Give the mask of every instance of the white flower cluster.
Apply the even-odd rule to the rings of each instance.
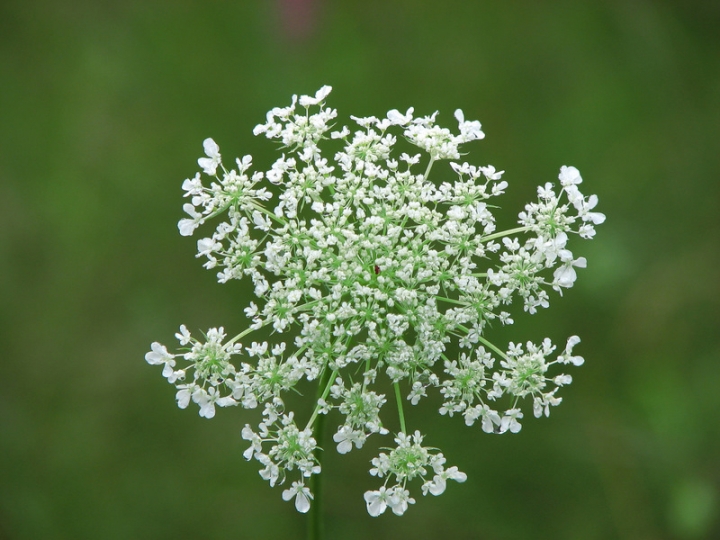
[[[580,339],[573,335],[560,355],[552,359],[556,348],[547,338],[540,344],[510,344],[503,350],[485,338],[488,322],[514,323],[506,308],[517,298],[531,315],[550,304],[548,291],[572,287],[586,260],[567,249],[572,234],[588,240],[606,217],[595,211],[597,196],[585,197],[577,188],[583,179],[575,167],[561,167],[559,189],[549,182],[538,189],[538,199],[519,214],[519,228],[497,232],[490,200],[502,194],[508,185],[495,168],[455,161],[441,174],[454,176],[454,181],[433,182],[428,178],[436,161],[460,159],[459,145],[485,137],[478,121],[466,121],[461,110],[455,112],[460,134],[435,125],[436,115],[417,117],[391,110],[384,119],[351,117],[359,128],[335,127],[336,111],[324,106],[331,87],[324,86],[313,96],[293,97],[290,107],[272,109],[253,132],[279,141],[285,153],[266,171],[251,172],[251,156],[236,160],[237,169],[224,166],[218,146],[211,138],[204,141],[205,156],[197,161],[209,183],[199,173],[184,182],[187,218],[178,223],[181,235],[190,236],[205,222],[215,221],[213,234],[198,240],[197,247],[207,269],[216,269],[219,282],[250,277],[257,300],[245,308],[250,327],[228,341],[222,328],[210,329],[202,341],[194,339],[183,325],[177,337],[185,351],[174,355],[155,342],[145,360],[164,365],[163,374],[177,389],[177,404],[184,409],[192,399],[206,419],[215,416],[215,406],[264,407],[263,420],[256,429],[246,424],[241,436],[251,443],[244,456],[262,463],[261,476],[272,485],[282,484],[293,470],[297,478],[282,495],[306,513],[313,497],[305,480],[321,471],[314,431],[320,416],[337,410],[343,418],[333,438],[341,455],[362,446],[371,434],[388,435],[380,414],[388,399],[376,390],[386,388],[395,394],[400,429],[395,438],[396,447],[372,460],[371,474],[385,479],[383,487],[365,494],[368,512],[375,517],[389,508],[399,516],[413,503],[407,483],[420,477],[423,495],[443,493],[448,479],[464,482],[466,476],[455,467],[445,468],[443,454],[422,446],[423,435],[406,433],[403,401],[415,405],[434,388],[442,397],[441,415],[462,415],[467,426],[478,422],[487,433],[519,432],[521,425],[520,399],[532,398],[534,416],[549,415],[550,407],[559,404],[558,388],[571,382],[570,375],[549,372],[555,364],[582,365],[583,359],[571,352]],[[296,425],[294,412],[285,412],[284,394],[303,380],[318,381],[318,397],[312,415],[302,429]],[[240,342],[245,336],[267,325],[277,336],[275,344]],[[319,145],[338,146],[330,161]],[[399,136],[408,151],[396,151]],[[423,152],[408,154],[414,146]]]
[[[381,477],[393,475],[397,483],[387,489],[387,483],[378,490],[366,492],[364,496],[369,514],[374,517],[381,515],[389,506],[395,515],[402,515],[407,509],[409,504],[416,503],[406,488],[406,482],[418,477],[425,479],[422,488],[423,495],[430,493],[437,496],[446,490],[446,480],[451,479],[463,483],[466,479],[466,474],[459,471],[457,467],[444,468],[445,459],[442,453],[431,453],[430,449],[421,445],[423,437],[418,430],[413,435],[399,434],[395,439],[397,447],[391,450],[389,454],[382,453],[372,460],[373,467],[370,471],[371,475]],[[432,470],[433,476],[431,480],[427,480],[428,469]]]

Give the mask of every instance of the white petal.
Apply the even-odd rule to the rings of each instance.
[[[154,365],[158,365],[165,362],[168,356],[170,356],[167,352],[166,348],[158,342],[153,342],[151,345],[151,352],[146,353],[145,359],[149,364]]]
[[[323,100],[329,95],[332,90],[332,87],[328,85],[325,85],[322,87],[316,92],[315,97],[318,101],[322,101]]]
[[[560,173],[558,178],[563,186],[567,186],[574,185],[582,183],[582,179],[580,175],[579,170],[573,166],[562,166]]]
[[[215,415],[215,411],[214,402],[210,401],[201,405],[200,407],[199,416],[209,419],[213,418]]]
[[[204,238],[197,241],[197,245],[198,255],[208,255],[213,249],[215,243],[212,238]]]
[[[597,212],[591,212],[586,215],[587,219],[588,220],[593,222],[593,224],[597,225],[601,224],[605,222],[606,218],[605,214]]]
[[[216,404],[221,407],[225,407],[230,406],[237,405],[237,402],[230,396],[226,396],[221,398],[217,399]]]
[[[191,236],[198,225],[194,220],[190,219],[183,219],[178,222],[178,227],[179,231],[182,236]]]
[[[162,373],[163,377],[168,378],[172,376],[174,372],[173,367],[175,364],[174,360],[172,360],[164,364],[165,365]],[[170,381],[168,382],[172,382],[174,381]]]
[[[573,356],[569,358],[569,359],[572,364],[576,366],[581,366],[584,362],[584,358],[580,356]]]
[[[380,496],[378,492],[366,492],[365,497],[367,504],[367,511],[372,517],[376,517],[383,513],[386,510],[387,506],[386,502]],[[372,495],[373,497],[368,498],[368,494]]]
[[[187,408],[190,401],[191,394],[188,389],[180,389],[176,394],[176,398],[179,408],[183,409]]]
[[[243,457],[247,460],[249,461],[252,457],[254,452],[254,446],[251,446],[243,452]]]
[[[441,476],[437,474],[434,479],[431,486],[430,485],[429,492],[433,495],[438,496],[444,492],[446,488],[446,483],[445,479]]]
[[[206,155],[211,158],[215,158],[220,157],[219,150],[218,146],[212,138],[206,138],[203,142],[203,147]]]
[[[352,443],[349,439],[345,439],[337,445],[337,449],[338,453],[343,454],[345,454],[351,451],[352,447]]]
[[[571,352],[575,345],[576,345],[581,342],[581,339],[576,335],[575,335],[568,338],[566,348],[566,353],[571,353]]]
[[[565,287],[572,287],[577,277],[575,270],[569,265],[564,265],[555,270],[554,275],[554,279],[558,286]]]
[[[458,472],[454,473],[450,476],[448,477],[450,478],[458,482],[458,483],[462,483],[466,481],[467,477],[466,473],[458,471]]]
[[[218,162],[215,158],[198,158],[198,165],[202,168],[204,173],[210,176],[215,175]]]
[[[296,509],[301,513],[307,513],[310,508],[310,503],[307,497],[303,491],[299,491],[296,496],[295,503]]]

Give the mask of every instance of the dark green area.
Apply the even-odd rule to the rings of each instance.
[[[212,135],[227,158],[251,153],[260,168],[273,160],[274,145],[251,134],[269,108],[287,104],[292,93],[313,93],[325,83],[335,87],[328,102],[343,115],[381,115],[393,107],[426,115],[439,109],[441,123],[452,126],[455,107],[481,121],[488,138],[467,148],[471,162],[504,169],[511,188],[503,200],[507,227],[540,183],[555,179],[561,164],[577,166],[608,219],[592,242],[575,243],[573,250],[590,261],[575,287],[537,316],[516,313],[514,327],[487,337],[496,341],[583,337],[576,351],[587,359],[549,419],[527,419],[519,435],[492,436],[436,414],[437,402],[405,408],[408,430],[419,426],[469,478],[436,499],[421,497],[405,516],[368,517],[361,494],[378,483],[367,472],[378,442],[340,457],[328,439],[324,481],[328,539],[711,539],[720,537],[720,6],[716,1],[644,0],[517,2],[431,1],[175,1],[6,0],[0,3],[0,462],[0,540],[60,539],[303,538],[305,520],[257,475],[257,464],[243,461],[240,428],[258,416],[238,409],[221,410],[211,422],[175,407],[172,388],[142,358],[154,339],[170,345],[180,322],[195,330],[224,325],[232,335],[242,330],[249,285],[240,281],[220,286],[194,257],[196,241],[178,236],[183,179],[194,174],[204,138]],[[312,4],[306,20],[289,6]]]

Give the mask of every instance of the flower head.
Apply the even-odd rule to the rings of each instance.
[[[372,458],[370,471],[383,485],[364,494],[368,514],[376,517],[389,508],[400,516],[415,502],[409,489],[418,481],[423,495],[441,495],[450,479],[462,484],[467,476],[455,466],[446,467],[443,453],[425,444],[422,432],[406,432],[403,402],[415,405],[434,394],[440,397],[439,413],[480,427],[485,433],[518,433],[522,427],[524,399],[531,403],[534,417],[546,416],[563,399],[556,394],[573,379],[557,367],[584,363],[572,350],[580,339],[572,336],[559,357],[551,340],[496,346],[486,335],[491,323],[513,324],[509,306],[518,301],[530,315],[549,306],[551,295],[573,286],[587,260],[572,253],[573,235],[589,240],[606,217],[595,210],[599,199],[580,193],[581,175],[575,167],[562,166],[558,186],[548,181],[518,215],[519,227],[498,232],[493,211],[508,185],[496,167],[460,161],[462,145],[485,137],[480,123],[456,109],[457,131],[437,125],[438,114],[415,116],[413,107],[402,113],[394,108],[383,117],[352,117],[352,127],[336,124],[337,112],[324,104],[332,89],[325,85],[312,96],[293,96],[289,106],[273,108],[253,131],[279,144],[283,152],[267,170],[254,171],[250,155],[224,166],[218,145],[211,139],[204,140],[199,173],[183,182],[186,217],[177,224],[182,235],[191,237],[199,227],[215,226],[197,240],[197,254],[220,281],[245,280],[255,297],[244,310],[249,326],[230,340],[222,327],[212,328],[198,339],[183,325],[177,335],[182,351],[172,354],[160,343],[153,343],[146,362],[163,366],[163,374],[175,388],[179,408],[198,405],[200,417],[213,418],[219,407],[261,408],[262,422],[242,428],[242,438],[250,443],[243,455],[260,463],[260,476],[273,486],[290,483],[281,496],[306,513],[314,497],[305,481],[321,471],[315,429],[319,416],[336,409],[343,418],[332,438],[341,455],[364,446],[371,437],[390,434],[384,422],[388,400],[397,407],[401,431],[394,436],[395,445]],[[318,382],[320,396],[304,426],[286,404],[283,397],[303,380]],[[266,342],[252,334],[264,328],[273,332],[273,342]],[[416,152],[395,150],[399,138],[415,146]],[[324,148],[328,138],[343,146],[328,156]],[[430,181],[430,171],[443,167],[444,182]]]

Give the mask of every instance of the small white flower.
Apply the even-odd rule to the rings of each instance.
[[[250,305],[243,310],[248,318],[252,318],[256,316],[258,312],[258,307],[254,302],[250,302]]]
[[[402,516],[407,510],[409,504],[414,504],[415,500],[410,496],[410,492],[399,485],[391,488],[392,493],[388,499],[388,504],[395,515]]]
[[[354,430],[349,426],[345,425],[339,428],[338,432],[334,434],[333,439],[337,444],[338,442],[337,449],[338,453],[343,454],[350,452],[354,443],[357,449],[362,447],[365,441],[365,436],[362,432]]]
[[[196,257],[209,256],[213,251],[217,251],[222,248],[222,245],[211,238],[204,238],[197,241],[197,253]]]
[[[376,491],[369,491],[365,492],[364,497],[369,515],[373,517],[376,517],[384,513],[388,505],[392,492],[389,492],[384,486]]]
[[[198,164],[208,176],[214,176],[216,172],[217,167],[221,162],[221,157],[218,146],[212,138],[208,138],[203,141],[203,147],[207,158],[198,158]]]
[[[235,400],[228,396],[222,398],[215,387],[211,387],[207,390],[201,387],[196,387],[192,394],[192,400],[200,406],[199,415],[205,418],[210,419],[215,416],[215,404],[222,407],[236,404]]]
[[[253,221],[256,227],[261,230],[265,232],[270,231],[271,223],[269,218],[258,211],[254,211],[252,217],[253,217]]]
[[[489,180],[499,180],[505,171],[496,171],[495,167],[491,165],[487,166],[481,168],[482,172],[485,177]],[[502,189],[506,189],[504,188],[507,187],[507,182],[503,182],[504,185]]]
[[[264,342],[260,343],[253,342],[249,348],[246,348],[246,351],[249,356],[261,356],[265,355],[268,349],[268,343]]]
[[[412,121],[414,109],[412,106],[407,111],[405,115],[401,114],[396,108],[392,110],[387,113],[387,117],[392,125],[399,125],[403,126],[408,124]]]
[[[479,121],[464,121],[464,112],[460,109],[457,109],[454,114],[459,124],[459,128],[461,133],[462,142],[465,142],[474,140],[483,139],[485,136],[481,129],[481,125]]]
[[[181,385],[177,387],[180,390],[176,393],[176,397],[177,403],[179,408],[184,409],[188,407],[195,385],[193,384],[188,384],[184,385]]]
[[[246,424],[241,433],[243,439],[251,442],[251,446],[243,453],[243,457],[247,460],[250,460],[253,456],[253,455],[261,453],[262,449],[262,442],[261,437],[254,433],[248,424]]]
[[[295,505],[297,510],[302,513],[307,513],[310,508],[310,501],[313,497],[309,489],[300,482],[293,482],[291,487],[283,491],[282,496],[283,500],[288,501],[294,497],[295,497]]]
[[[145,359],[150,365],[168,364],[175,365],[174,359],[175,355],[170,354],[167,350],[165,346],[157,342],[153,342],[151,345],[151,352],[149,352],[145,355]]]
[[[571,254],[569,260],[563,259],[564,264],[555,270],[553,284],[557,291],[561,287],[569,288],[573,286],[577,278],[577,275],[573,267],[586,268],[587,264],[587,261],[585,257],[581,257],[577,259],[573,260]]]
[[[308,107],[319,104],[329,95],[332,90],[332,87],[326,85],[319,89],[316,93],[314,97],[306,96],[301,96],[299,99],[299,104],[303,107]]]
[[[331,133],[331,138],[334,139],[343,139],[347,137],[350,133],[349,127],[348,129],[347,126],[343,126],[343,128],[339,131],[335,131]]]
[[[196,228],[202,223],[203,219],[202,215],[196,211],[194,205],[187,203],[183,205],[183,209],[191,218],[184,218],[178,222],[178,227],[179,231],[182,236],[191,236]]]
[[[577,336],[572,336],[568,339],[566,348],[562,355],[558,356],[558,362],[565,364],[571,363],[576,366],[581,366],[584,362],[584,358],[580,356],[573,356],[572,353],[574,346],[580,342],[580,338]]]
[[[499,429],[499,433],[503,433],[509,430],[512,433],[518,433],[522,427],[518,419],[523,419],[523,414],[520,409],[514,408],[515,409],[510,409],[505,412],[505,416],[502,417],[501,422]]]
[[[181,325],[178,333],[175,334],[175,336],[179,341],[181,346],[185,346],[189,343],[191,339],[191,335],[185,325]]]
[[[446,489],[446,484],[448,479],[454,480],[460,483],[465,482],[467,478],[466,474],[458,470],[457,466],[454,466],[435,475],[432,482],[429,483],[428,492],[436,496],[442,494]]]
[[[562,186],[565,187],[582,183],[582,179],[578,169],[573,166],[562,166],[558,177]]]

